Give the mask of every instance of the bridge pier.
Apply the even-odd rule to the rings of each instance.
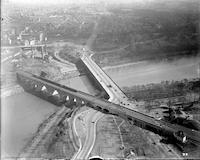
[[[63,104],[66,106],[74,105],[79,106],[81,106],[85,104],[85,101],[84,101],[79,98],[69,94],[63,93],[62,91],[58,90],[55,89],[47,85],[41,85],[40,83],[34,82],[25,81],[24,85],[26,85],[26,90],[39,97],[41,97],[46,100],[50,102],[59,106]]]

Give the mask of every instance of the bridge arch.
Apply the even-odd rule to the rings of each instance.
[[[132,118],[131,117],[127,117],[128,120],[131,121],[132,121]]]
[[[45,85],[43,85],[41,89],[41,91],[47,91],[47,89]]]
[[[104,160],[102,157],[98,156],[93,156],[88,159],[90,160]]]
[[[102,108],[100,106],[96,106],[96,107],[98,110],[102,110]]]
[[[57,95],[58,97],[59,94],[57,90],[54,90],[52,94],[53,96]]]
[[[104,114],[105,113],[109,113],[109,110],[107,109],[103,109]]]

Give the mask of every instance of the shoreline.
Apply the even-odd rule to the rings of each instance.
[[[24,92],[24,90],[20,85],[16,84],[14,86],[10,87],[8,87],[1,89],[1,98],[4,98],[12,96],[17,94],[20,93]]]

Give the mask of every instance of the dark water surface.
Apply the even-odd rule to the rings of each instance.
[[[2,100],[2,156],[10,156],[14,157],[18,155],[19,152],[23,147],[30,139],[37,130],[39,124],[43,122],[48,116],[56,110],[57,106],[56,106],[45,101],[25,92],[23,92],[18,94],[4,98]]]

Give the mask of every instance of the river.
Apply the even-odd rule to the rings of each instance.
[[[19,152],[28,141],[33,135],[36,132],[37,128],[41,122],[45,120],[48,116],[56,110],[56,106],[53,105],[36,97],[29,94],[25,92],[23,92],[12,96],[6,97],[2,99],[2,125],[2,155],[4,156],[13,157],[17,156]]]
[[[196,58],[192,58],[184,59],[186,58],[181,59],[171,62],[159,62],[155,63],[149,62],[131,63],[126,65],[121,65],[118,67],[105,67],[104,69],[107,74],[121,87],[129,87],[134,85],[138,85],[152,83],[158,83],[164,80],[181,80],[185,78],[196,78],[199,76],[198,73],[198,69],[200,62],[200,57]]]

